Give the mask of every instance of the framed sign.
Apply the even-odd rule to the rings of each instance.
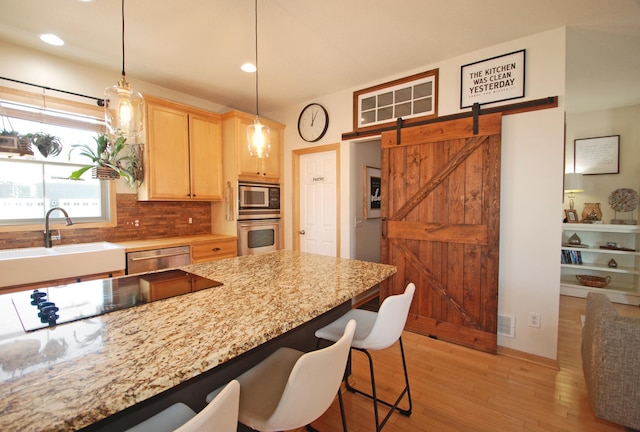
[[[600,137],[593,138],[577,139],[574,142],[574,171],[584,175],[595,174],[615,174],[619,173],[619,145],[620,135]]]
[[[469,64],[461,66],[461,108],[471,107],[475,103],[483,104],[520,98],[524,97],[525,75],[525,49],[518,51]]]
[[[380,218],[381,212],[381,169],[372,167],[366,166],[365,165],[364,170],[365,179],[364,177],[364,218],[367,219]]]

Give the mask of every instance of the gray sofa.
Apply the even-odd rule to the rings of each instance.
[[[582,350],[583,369],[589,397],[595,416],[632,429],[640,429],[640,317],[631,317],[619,316],[612,304],[603,293],[588,293],[586,304],[586,319],[582,334]]]

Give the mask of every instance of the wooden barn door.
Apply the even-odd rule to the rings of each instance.
[[[402,292],[407,282],[414,282],[417,287],[406,329],[494,354],[497,349],[497,320],[499,241],[501,127],[501,114],[480,115],[478,134],[473,134],[473,119],[469,118],[402,129],[399,145],[396,131],[382,133],[382,230],[381,261],[398,266],[398,273],[381,287],[381,298]]]

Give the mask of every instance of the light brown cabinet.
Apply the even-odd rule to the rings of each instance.
[[[245,113],[237,111],[232,111],[222,115],[223,144],[225,149],[225,157],[232,157],[235,163],[229,162],[229,166],[234,165],[235,171],[234,179],[274,182],[279,182],[281,175],[281,161],[284,136],[284,125],[261,117],[261,122],[270,128],[271,136],[271,148],[269,157],[260,159],[249,155],[246,131],[248,126],[254,123],[255,115]]]
[[[146,130],[144,180],[138,191],[138,200],[161,200],[184,201],[192,200],[207,201],[221,201],[223,196],[222,175],[222,147],[221,120],[219,115],[157,98],[146,96]]]
[[[192,264],[214,260],[233,257],[237,257],[237,240],[234,238],[231,239],[217,240],[212,240],[197,242],[193,242],[191,245],[191,260]]]

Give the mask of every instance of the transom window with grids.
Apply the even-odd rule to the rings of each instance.
[[[437,70],[434,70],[359,91],[354,93],[354,104],[357,108],[355,129],[358,129],[391,122],[398,118],[408,119],[418,117],[437,115]]]
[[[16,149],[16,139],[6,135],[0,141],[0,227],[41,224],[48,210],[55,207],[63,207],[75,223],[108,223],[111,217],[110,204],[110,182],[93,179],[87,173],[79,181],[68,179],[71,173],[90,161],[76,153],[69,154],[72,144],[83,144],[96,145],[95,138],[105,130],[101,108],[0,87],[0,119],[3,133],[18,134],[23,137],[28,134],[42,133],[57,137],[62,149],[49,152],[30,144],[28,140],[21,138]],[[63,216],[59,211],[51,214],[53,220]]]

